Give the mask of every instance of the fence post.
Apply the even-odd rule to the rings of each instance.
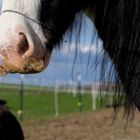
[[[24,88],[24,84],[23,80],[24,78],[24,74],[21,74],[20,77],[20,88],[19,92],[20,100],[20,109],[18,110],[19,120],[22,121],[23,119],[23,100]]]
[[[77,76],[78,84],[78,95],[77,93],[78,97],[78,106],[81,113],[83,110],[82,98],[81,91],[81,76],[79,72],[78,74],[78,78]]]
[[[59,114],[59,110],[58,97],[58,89],[59,87],[58,82],[57,80],[55,84],[54,97],[54,104],[55,116],[57,117]]]
[[[91,91],[92,89],[91,93],[92,97],[92,110],[96,110],[96,99],[97,93],[95,92],[97,92],[93,83],[92,86]]]

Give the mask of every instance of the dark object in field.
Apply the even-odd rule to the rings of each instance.
[[[1,106],[6,105],[6,101],[1,99],[0,100],[0,105],[3,105]]]
[[[13,114],[5,107],[0,105],[0,140],[24,140],[23,132],[22,131],[21,127],[19,123]]]

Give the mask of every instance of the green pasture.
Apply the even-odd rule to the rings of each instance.
[[[33,119],[48,117],[53,117],[55,116],[54,97],[54,91],[46,88],[35,87],[31,86],[26,86],[24,90],[23,103],[23,116],[24,120],[28,120]],[[0,85],[0,99],[6,100],[7,101],[7,105],[12,112],[18,117],[17,113],[20,109],[20,105],[19,86],[17,85]],[[58,97],[58,102],[59,114],[62,115],[68,114],[71,113],[80,112],[79,105],[78,96],[73,96],[73,94],[72,93],[68,93],[63,91],[64,92],[59,92]],[[87,93],[82,95],[82,111],[84,112],[88,111],[92,111],[92,99],[91,94]],[[101,99],[98,95],[96,102],[97,109],[99,109],[100,106],[101,108],[101,102],[103,107],[104,106],[107,105],[110,101],[111,100],[109,96],[102,96],[102,98]]]
[[[49,90],[46,88],[45,88],[40,91],[39,92],[39,87],[25,87],[24,91],[23,104],[23,111],[24,119],[28,119],[44,117],[51,117],[55,116],[54,99],[54,92],[53,90]],[[9,85],[1,85],[0,88],[0,99],[6,100],[7,101],[7,105],[12,112],[18,117],[17,113],[20,109],[20,105],[19,86],[17,85],[13,85],[15,86]],[[73,96],[73,94],[64,92],[60,92],[58,95],[59,114],[61,115],[69,113],[77,112],[79,111],[78,102],[78,98]],[[83,106],[83,111],[90,111],[92,102],[90,94],[85,94],[82,96],[83,100],[82,99]]]

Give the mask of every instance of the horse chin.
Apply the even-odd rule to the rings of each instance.
[[[44,58],[29,58],[25,60],[22,62],[21,63],[20,67],[15,66],[10,63],[5,58],[3,61],[1,65],[0,66],[0,75],[3,76],[9,73],[16,73],[29,74],[38,73],[42,71],[48,66],[50,59],[51,55],[51,51],[47,51],[43,57]]]

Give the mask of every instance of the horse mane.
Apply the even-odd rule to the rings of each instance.
[[[97,11],[97,17],[95,23],[97,26],[98,31],[100,36],[103,40],[105,49],[108,53],[111,58],[112,61],[116,70],[117,74],[115,77],[117,85],[116,95],[119,96],[121,91],[124,94],[125,98],[125,104],[126,112],[128,115],[135,110],[135,105],[139,110],[140,108],[140,96],[139,92],[140,80],[139,70],[140,66],[140,61],[139,57],[140,45],[139,39],[140,35],[140,28],[139,30],[140,24],[139,20],[140,12],[140,2],[137,0],[117,0],[113,1],[109,0],[105,0],[103,11],[104,12],[100,13],[101,9],[100,8],[100,2],[99,5],[97,3],[97,8],[96,13]]]
[[[94,9],[95,7],[95,24],[97,31],[93,31],[93,36],[91,42],[92,44],[95,40],[98,42],[97,36],[97,32],[102,40],[103,40],[103,46],[105,50],[104,57],[102,58],[101,69],[100,73],[101,75],[100,83],[108,85],[108,90],[111,83],[115,83],[116,87],[115,89],[114,106],[116,110],[121,103],[119,98],[123,93],[124,97],[125,113],[129,116],[131,112],[133,114],[135,110],[135,106],[140,110],[140,72],[140,38],[139,40],[140,34],[140,20],[139,22],[140,14],[140,1],[138,0],[100,0],[95,0]],[[79,46],[81,29],[83,25],[82,24],[83,15],[80,13],[77,22],[73,24],[73,28],[69,28],[69,33],[70,43],[72,39],[71,32],[76,29],[78,31],[76,36],[75,41],[76,46]],[[107,55],[111,58],[112,64],[110,65],[106,66],[108,59]],[[107,77],[105,69],[108,69],[108,66],[111,68],[107,73],[109,75]],[[93,8],[94,7],[90,6],[91,14],[93,14]],[[104,78],[108,77],[108,81]]]

